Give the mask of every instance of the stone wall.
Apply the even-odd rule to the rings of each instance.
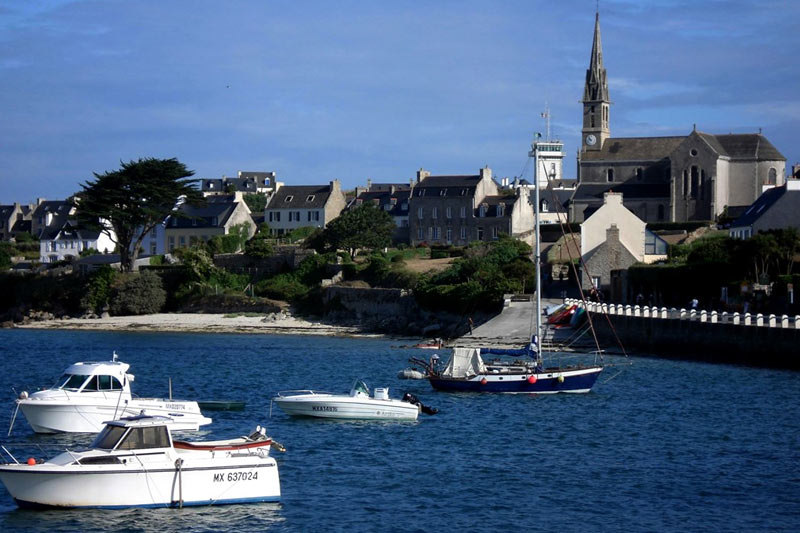
[[[287,246],[275,247],[274,255],[266,258],[256,258],[241,254],[218,254],[214,256],[214,264],[219,268],[223,268],[235,273],[248,273],[260,277],[273,275],[288,270],[293,270],[306,258],[316,253],[315,251],[297,247]]]
[[[593,313],[593,322],[599,338],[605,346],[612,348],[616,346],[615,334],[622,342],[627,351],[653,354],[685,359],[800,370],[800,316],[795,317],[757,314],[722,313],[671,308],[588,303],[588,310]],[[579,300],[568,299],[567,303],[581,304]]]

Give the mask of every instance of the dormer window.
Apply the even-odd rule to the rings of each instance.
[[[308,195],[306,201],[307,202],[312,202],[314,201],[315,195]]]
[[[422,197],[425,196],[425,189],[421,189],[423,188],[419,189],[418,197]]]
[[[284,201],[287,203],[292,201],[293,200],[293,196],[291,195],[287,195],[289,196],[286,196]]]
[[[209,189],[213,189],[214,187],[214,183],[212,182],[213,183],[208,183],[208,187]]]
[[[467,192],[467,189],[462,189],[460,193],[461,196],[466,196]]]
[[[479,208],[479,217],[484,217],[486,216],[487,206],[486,204],[482,204]]]
[[[541,205],[541,212],[545,213],[549,212],[549,206],[547,201],[546,200],[542,200]]]
[[[392,205],[396,205],[397,203],[397,198],[390,198],[390,204]]]
[[[505,205],[503,204],[499,204],[497,207],[497,217],[501,217],[504,216],[505,210]]]
[[[446,196],[447,189],[442,189],[440,192],[440,196]]]

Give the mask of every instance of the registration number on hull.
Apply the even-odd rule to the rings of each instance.
[[[213,473],[213,482],[228,482],[249,481],[258,479],[258,471],[235,471],[237,472],[217,473]]]

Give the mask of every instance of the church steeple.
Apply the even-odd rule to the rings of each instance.
[[[583,100],[583,150],[600,150],[604,140],[610,136],[609,121],[609,113],[610,103],[606,71],[604,67],[599,19],[599,11],[596,15],[592,48],[589,67],[586,72],[586,77]]]

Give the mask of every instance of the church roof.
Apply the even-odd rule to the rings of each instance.
[[[645,137],[623,138],[609,138],[605,140],[601,149],[597,151],[587,151],[581,154],[581,160],[586,162],[597,161],[656,161],[666,158],[685,140],[687,136],[673,136],[669,137]]]
[[[599,184],[595,183],[580,183],[577,188],[573,196],[573,201],[578,200],[602,200],[604,193],[612,191],[618,193],[622,193],[625,200],[652,198],[661,198],[670,196],[670,183],[627,183],[615,184],[603,183]]]
[[[703,133],[697,133],[713,148],[721,155],[730,157],[732,159],[778,160],[785,161],[785,157],[771,144],[767,138],[760,134],[723,134],[719,135]]]

